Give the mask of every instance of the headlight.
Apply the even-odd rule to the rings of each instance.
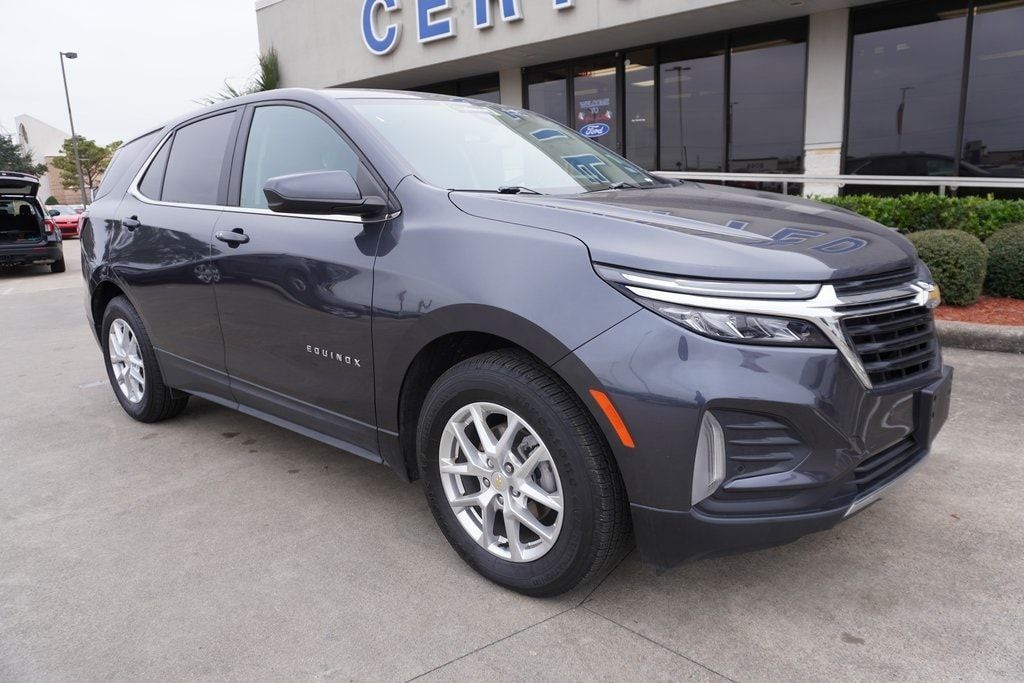
[[[829,347],[833,345],[814,322],[800,319],[753,312],[759,307],[777,302],[810,300],[819,293],[821,286],[815,283],[767,283],[740,281],[713,281],[661,276],[609,266],[596,266],[600,276],[640,304],[666,318],[704,336],[719,340],[740,343],[813,347]],[[741,306],[753,308],[752,312],[716,309],[716,304],[737,303]]]
[[[725,341],[748,343],[797,346],[826,347],[831,345],[815,324],[802,320],[686,307],[674,304],[647,299],[637,298],[638,302],[659,314],[701,335]]]

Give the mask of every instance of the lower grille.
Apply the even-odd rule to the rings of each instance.
[[[922,306],[887,312],[847,318],[843,322],[847,336],[860,358],[865,370],[875,387],[900,381],[931,370],[937,361],[938,349],[931,310]]]
[[[922,453],[913,438],[908,438],[866,459],[855,468],[853,483],[857,487],[858,497],[874,490],[895,479],[908,470],[919,458]]]

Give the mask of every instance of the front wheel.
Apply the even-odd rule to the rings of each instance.
[[[498,351],[471,358],[451,368],[435,383],[425,400],[418,435],[420,469],[431,511],[451,545],[470,566],[492,581],[525,594],[545,597],[565,592],[618,559],[629,535],[628,505],[612,456],[583,404],[559,378],[533,358],[519,351]]]

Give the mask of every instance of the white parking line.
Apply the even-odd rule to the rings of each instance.
[[[99,387],[107,384],[107,380],[99,380],[96,381],[78,385],[78,389],[86,389]]]

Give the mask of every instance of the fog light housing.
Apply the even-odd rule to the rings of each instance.
[[[709,412],[705,412],[701,422],[695,453],[691,498],[691,504],[695,505],[714,493],[723,482],[725,477],[726,463],[726,453],[723,429],[717,419]]]

